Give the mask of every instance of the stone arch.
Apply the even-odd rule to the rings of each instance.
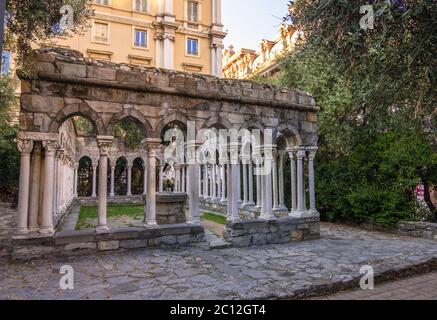
[[[278,140],[279,135],[282,135],[285,140],[287,144],[287,147],[302,146],[303,142],[300,134],[298,130],[294,126],[289,123],[282,123],[277,127],[273,133],[274,141],[275,145],[277,142],[277,138]]]
[[[111,136],[115,125],[123,120],[131,120],[137,124],[138,124],[140,128],[144,131],[144,136],[148,137],[153,133],[153,129],[150,123],[144,115],[140,112],[133,108],[128,108],[112,116],[109,122],[107,133]]]
[[[234,126],[228,119],[221,117],[216,116],[218,115],[214,115],[204,122],[202,129],[210,128],[214,126],[214,125],[218,125],[224,127],[224,128],[229,130],[233,128]]]
[[[177,123],[181,124],[184,128],[187,128],[188,122],[188,118],[183,114],[179,112],[173,112],[165,116],[164,121],[160,122],[154,133],[155,138],[156,137],[161,137],[163,133],[162,131],[169,125],[172,123]]]
[[[57,133],[62,124],[67,120],[73,117],[78,116],[86,118],[93,126],[97,135],[105,135],[106,133],[105,127],[103,119],[99,113],[92,109],[85,101],[81,103],[71,104],[59,111],[56,115],[51,121],[49,128],[49,133]]]

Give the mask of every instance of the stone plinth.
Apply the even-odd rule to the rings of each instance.
[[[186,193],[158,193],[156,198],[156,202],[157,222],[159,225],[174,224],[180,224],[186,222],[185,208],[188,198]]]
[[[226,227],[224,236],[225,240],[231,243],[235,247],[242,247],[269,244],[277,244],[293,242],[320,238],[320,219],[318,215],[314,215],[314,217],[296,218],[292,217],[288,217],[270,220],[257,219],[255,220],[246,220],[236,223],[228,223]]]

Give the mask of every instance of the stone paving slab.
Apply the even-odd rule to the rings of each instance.
[[[437,272],[433,272],[428,274],[417,276],[381,284],[375,286],[373,290],[363,290],[359,289],[355,290],[351,290],[327,296],[312,298],[312,300],[419,300],[437,300]]]
[[[348,227],[322,223],[321,239],[297,243],[244,248],[232,248],[209,251],[207,245],[177,250],[141,250],[100,253],[96,255],[49,259],[10,263],[0,262],[0,299],[239,299],[300,298],[312,294],[323,294],[333,290],[358,287],[359,271],[362,265],[372,265],[377,276],[398,276],[400,272],[404,275],[411,272],[428,271],[436,265],[437,257],[437,242],[432,240],[416,239],[360,230]],[[59,288],[60,276],[59,271],[62,265],[71,265],[75,272],[75,290],[64,291]]]

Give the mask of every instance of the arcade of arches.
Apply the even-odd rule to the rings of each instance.
[[[18,145],[21,155],[19,202],[16,234],[38,232],[50,235],[61,228],[64,216],[78,197],[93,197],[98,205],[98,232],[108,232],[106,212],[107,204],[113,198],[129,196],[144,196],[146,203],[144,222],[146,227],[157,225],[156,198],[163,193],[187,194],[187,224],[200,224],[199,216],[200,206],[226,211],[229,222],[238,222],[247,218],[270,220],[286,215],[297,218],[316,217],[313,161],[317,149],[316,116],[318,110],[312,97],[306,93],[288,90],[247,81],[218,79],[214,77],[90,60],[75,51],[60,49],[45,49],[38,51],[38,79],[22,79],[22,89]],[[227,129],[259,129],[261,133],[268,129],[273,132],[272,151],[270,155],[264,153],[264,161],[272,164],[272,173],[263,176],[253,174],[259,164],[253,161],[256,150],[250,149],[247,156],[231,153],[229,159],[219,158],[217,164],[189,163],[165,163],[163,133],[169,128],[178,127],[186,134],[189,121],[194,123],[196,132],[206,128]],[[141,130],[143,138],[137,148],[127,148],[122,136],[114,135],[114,127],[122,121],[132,121]],[[284,177],[285,165],[290,166],[291,177]],[[78,125],[78,118],[85,118],[89,125]],[[285,198],[290,199],[290,208],[286,207]],[[196,142],[192,147],[198,148],[200,144]]]

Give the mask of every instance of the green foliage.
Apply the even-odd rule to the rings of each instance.
[[[226,217],[212,213],[208,212],[204,212],[201,216],[202,221],[203,220],[206,220],[218,223],[224,225],[226,224]]]
[[[9,17],[6,24],[6,35],[5,39],[7,48],[16,54],[15,59],[17,65],[22,71],[28,75],[33,75],[34,69],[32,49],[40,46],[49,45],[51,40],[57,35],[54,29],[58,26],[62,16],[60,10],[63,5],[71,5],[74,11],[73,28],[64,31],[63,35],[66,36],[83,31],[87,21],[92,13],[87,0],[7,0],[7,5],[6,9]]]
[[[380,0],[372,1],[376,13],[374,30],[364,30],[360,28],[360,7],[368,1],[318,0],[295,0],[291,8],[289,19],[303,32],[305,41],[294,52],[281,61],[282,71],[270,79],[261,79],[271,83],[307,91],[314,95],[322,111],[319,116],[319,150],[316,162],[317,196],[319,210],[326,219],[368,220],[384,225],[391,225],[402,219],[437,219],[437,213],[429,201],[426,213],[417,205],[414,195],[414,187],[421,182],[427,185],[437,185],[437,128],[436,124],[437,110],[437,6],[435,2],[427,0],[386,1]]]
[[[125,139],[124,140],[125,147],[129,150],[134,150],[140,147],[142,142],[145,137],[143,130],[134,122],[127,120],[120,122],[114,126],[114,137]]]
[[[9,114],[16,101],[14,93],[16,86],[16,81],[8,76],[2,76],[0,79],[0,193],[3,198],[6,198],[12,195],[15,195],[18,187],[19,169],[20,158],[15,141],[18,131],[17,125],[11,126],[9,122],[10,118]]]

